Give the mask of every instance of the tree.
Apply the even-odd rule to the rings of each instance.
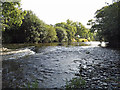
[[[24,15],[23,24],[22,22],[21,26],[19,26],[15,24],[14,23],[11,27],[10,25],[10,28],[5,28],[7,29],[3,32],[3,36],[6,43],[23,43],[27,42],[28,43],[34,43],[43,42],[47,35],[46,24],[41,20],[31,11],[27,11],[27,13],[25,17]]]
[[[79,21],[77,24],[76,22],[77,31],[76,35],[79,35],[84,38],[88,38],[86,36],[88,33],[88,29],[84,27],[86,26],[83,26]]]
[[[75,34],[77,30],[75,26],[73,25],[73,21],[72,21],[68,19],[67,22],[68,23],[63,22],[55,24],[55,26],[61,27],[65,29],[67,33],[67,37],[69,42],[73,41],[72,40],[75,36]]]
[[[2,37],[3,44],[5,41],[6,43],[9,42],[9,43],[14,42],[14,41],[17,37],[17,36],[16,32],[20,33],[17,31],[18,29],[21,25],[25,15],[26,15],[26,11],[22,11],[22,9],[20,7],[20,2],[1,2],[2,4],[1,3],[2,11],[2,21],[3,19],[2,24],[2,28],[3,26],[2,31],[3,35],[2,33],[3,36]]]
[[[61,42],[68,41],[67,34],[66,30],[64,28],[60,27],[56,27],[56,31],[59,42]]]
[[[21,26],[22,22],[22,19],[23,21],[25,14],[26,16],[26,11],[22,11],[22,9],[20,7],[20,2],[2,2],[2,15],[4,20],[3,24],[5,27],[9,27],[9,28],[13,25]]]
[[[93,31],[92,33],[89,29],[85,28],[86,27],[79,22],[73,22],[73,21],[68,19],[66,22],[63,22],[55,24],[55,26],[61,27],[65,29],[67,33],[68,41],[69,42],[71,42],[73,38],[74,40],[76,38],[77,40],[76,36],[78,35],[83,38],[89,38],[89,40],[92,39],[90,40],[94,40],[92,34],[93,36]]]
[[[96,11],[96,20],[94,21],[95,23],[96,24],[92,25],[92,30],[97,30],[98,32],[98,34],[102,40],[103,37],[105,41],[108,41],[111,46],[120,46],[119,44],[120,40],[119,38],[120,36],[119,32],[120,34],[119,26],[120,18],[120,14],[119,16],[120,12],[119,13],[120,9],[120,2],[116,2],[108,6],[106,6],[104,7],[99,10]]]
[[[45,26],[47,25],[41,20],[31,11],[27,11],[27,13],[24,20],[23,21],[23,25],[22,23],[21,30],[22,30],[25,32],[23,33],[25,38],[25,42],[30,42],[34,43],[43,42],[47,35],[47,32]]]
[[[45,40],[43,41],[46,42],[50,42],[57,41],[57,36],[55,35],[57,35],[56,31],[54,27],[49,25],[46,25],[47,35]]]

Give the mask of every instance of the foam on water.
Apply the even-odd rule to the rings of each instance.
[[[25,57],[26,56],[35,54],[35,52],[27,48],[24,49],[15,51],[8,52],[4,54],[6,54],[5,58],[3,55],[3,60],[17,59],[22,58],[20,57]]]

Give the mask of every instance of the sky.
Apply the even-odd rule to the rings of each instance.
[[[108,4],[105,4],[105,2],[110,3],[112,3],[112,0],[21,0],[21,6],[23,9],[24,10],[31,10],[42,20],[47,24],[51,24],[53,25],[57,23],[64,22],[66,22],[67,19],[69,19],[76,22],[76,21],[80,22],[85,26],[88,28],[90,27],[88,26],[87,25],[88,20],[93,19],[95,15],[94,15],[96,11],[96,10],[100,9],[104,6]]]

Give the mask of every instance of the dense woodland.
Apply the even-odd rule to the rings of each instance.
[[[68,42],[79,41],[77,36],[78,34],[81,38],[85,38],[89,40],[95,40],[111,42],[109,44],[112,46],[116,46],[114,45],[120,46],[119,44],[120,40],[119,38],[120,34],[119,26],[120,18],[119,12],[120,10],[120,2],[116,2],[110,5],[104,7],[99,10],[96,11],[95,15],[95,19],[92,19],[88,21],[88,25],[92,25],[91,29],[87,29],[81,22],[73,22],[73,21],[68,19],[68,20],[65,22],[56,23],[55,25],[49,25],[44,22],[37,17],[32,11],[27,11],[26,9],[24,12],[20,6],[20,2],[1,2],[2,8],[2,22],[3,26],[2,31],[2,42],[5,43],[41,43],[60,42]]]
[[[120,47],[120,38],[119,40],[120,36],[120,24],[119,26],[120,22],[120,1],[119,1],[117,2],[116,2],[110,5],[104,7],[99,10],[96,11],[95,16],[95,20],[92,19],[88,21],[88,25],[92,25],[91,30],[91,31],[95,32],[93,31],[97,30],[97,33],[100,41],[105,41],[109,42],[109,46],[114,47]]]

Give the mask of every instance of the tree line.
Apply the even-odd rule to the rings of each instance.
[[[77,38],[76,36],[78,35],[83,38],[85,38],[91,40],[95,40],[95,34],[92,32],[79,22],[74,22],[71,20],[66,20],[66,22],[63,22],[57,23],[54,25],[49,25],[45,23],[36,16],[32,11],[28,10],[24,10],[24,12],[20,6],[20,2],[2,2],[2,21],[3,19],[2,23],[3,27],[2,32],[2,39],[3,43],[42,43],[59,42],[72,42],[73,40],[77,40]]]
[[[91,30],[93,33],[96,29],[97,31],[97,36],[98,36],[100,41],[105,41],[109,42],[109,46],[114,47],[120,47],[120,38],[119,40],[120,36],[120,24],[119,26],[120,22],[120,1],[116,1],[118,2],[114,2],[113,4],[109,5],[106,6],[101,8],[102,9],[97,10],[95,14],[95,20],[92,19],[88,21],[88,25],[92,25]]]

